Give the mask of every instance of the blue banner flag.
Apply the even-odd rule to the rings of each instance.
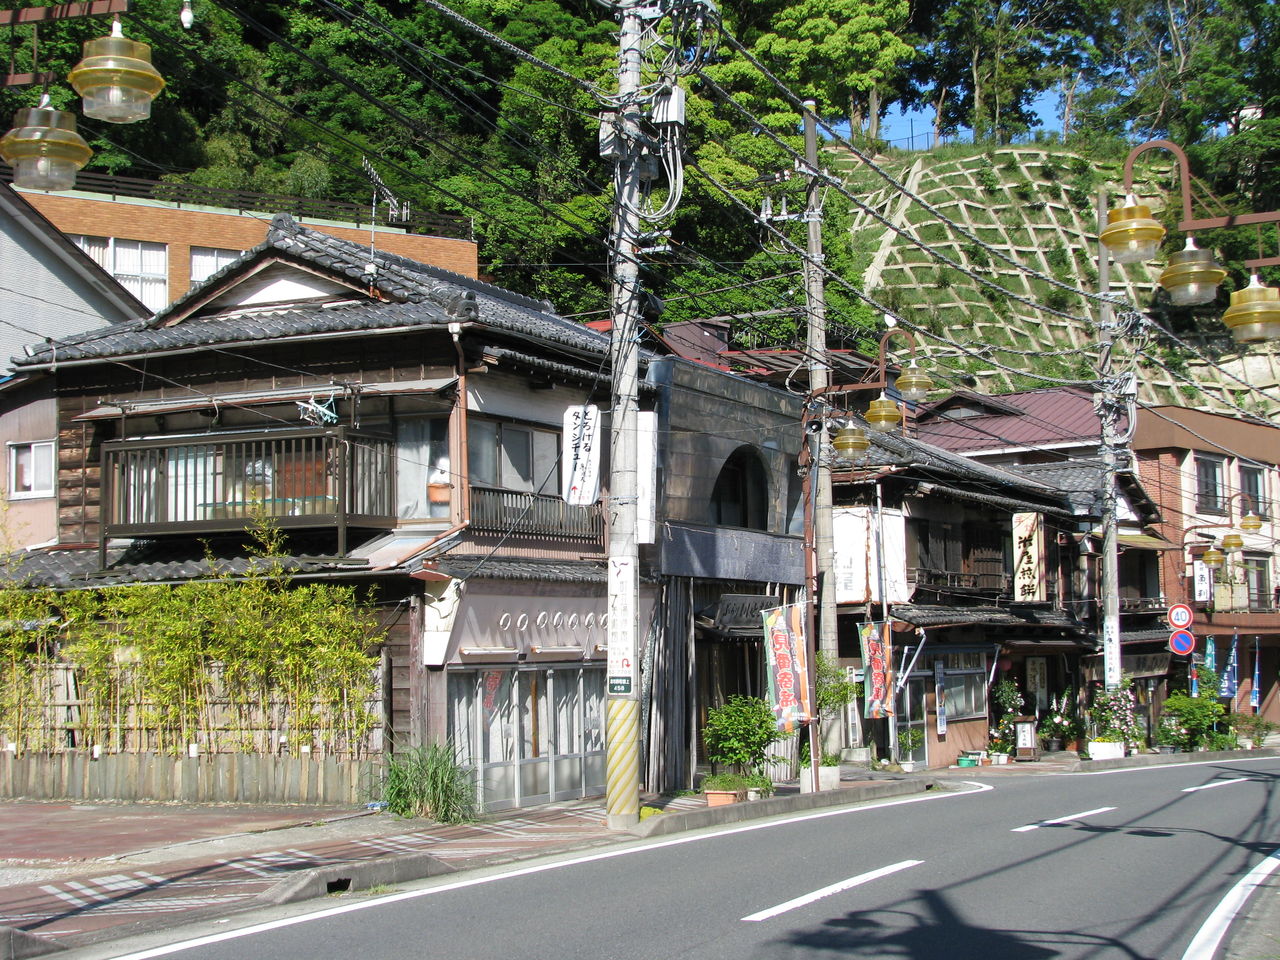
[[[1220,688],[1220,696],[1232,698],[1236,696],[1238,688],[1238,636],[1233,636],[1228,661],[1222,677]]]

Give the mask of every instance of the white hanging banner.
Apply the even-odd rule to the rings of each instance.
[[[637,419],[637,543],[651,544],[656,542],[657,427],[657,413],[650,411],[638,411]]]
[[[600,450],[599,435],[600,411],[596,404],[566,407],[563,419],[562,447],[567,467],[564,473],[562,496],[568,505],[583,506],[595,503],[599,495],[599,468]]]
[[[1042,515],[1037,513],[1015,513],[1012,518],[1014,569],[1014,599],[1021,602],[1045,602],[1046,594],[1043,560],[1044,554],[1044,528]]]
[[[1194,560],[1193,565],[1194,601],[1199,602],[1209,602],[1212,598],[1212,570],[1199,560]]]

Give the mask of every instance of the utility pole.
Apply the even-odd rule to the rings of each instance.
[[[640,165],[642,145],[640,89],[643,22],[637,4],[624,3],[621,19],[617,161],[615,176],[616,200],[612,246],[613,263],[611,348],[612,394],[609,499],[606,755],[606,807],[608,828],[618,830],[629,829],[639,822],[639,709],[637,672],[639,589],[638,564],[638,339],[641,295],[638,258],[641,240],[640,193]]]
[[[1110,252],[1099,240],[1099,286],[1102,298],[1099,304],[1099,374],[1102,386],[1102,394],[1094,399],[1101,425],[1102,501],[1103,537],[1099,589],[1102,607],[1104,680],[1106,691],[1119,689],[1121,679],[1116,477],[1117,471],[1118,426],[1120,398],[1112,372],[1115,324],[1110,298]],[[1105,188],[1099,192],[1098,209],[1099,231],[1107,218],[1108,198]]]
[[[823,271],[824,261],[822,241],[822,195],[823,179],[819,167],[815,100],[804,102],[805,171],[807,200],[805,216],[807,235],[804,275],[807,306],[807,342],[809,389],[811,397],[821,396],[830,383],[826,335],[826,315]],[[815,569],[810,586],[809,610],[817,613],[817,631],[813,630],[811,617],[810,633],[817,638],[816,649],[833,663],[838,656],[837,608],[831,574],[834,562],[833,497],[830,468],[816,453],[811,461],[812,481]],[[834,751],[843,745],[840,727],[834,725],[831,730],[820,729],[824,749]],[[815,446],[820,449],[821,433]]]

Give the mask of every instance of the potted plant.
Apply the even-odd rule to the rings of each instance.
[[[748,781],[746,777],[735,773],[717,773],[705,777],[702,782],[702,787],[706,800],[707,806],[711,807],[735,803],[742,799],[748,788]]]
[[[1174,693],[1165,699],[1162,709],[1161,723],[1168,719],[1171,726],[1176,727],[1182,732],[1183,739],[1179,745],[1186,750],[1205,749],[1213,745],[1216,728],[1227,712],[1219,701],[1219,683],[1216,673],[1203,666],[1198,666],[1199,682],[1198,693],[1194,696],[1184,691]]]
[[[738,774],[765,775],[764,769],[768,758],[768,748],[784,736],[777,729],[776,719],[770,706],[764,699],[734,695],[722,705],[709,711],[703,733],[708,758],[713,764]]]
[[[836,789],[839,785],[841,756],[835,753],[824,753],[819,763],[818,778],[818,790],[826,790]],[[802,793],[812,792],[812,777],[804,773],[810,766],[810,757],[807,740],[800,745],[800,763],[802,770],[800,778],[800,788]]]
[[[1040,722],[1037,733],[1046,751],[1056,752],[1062,749],[1065,743],[1074,739],[1076,726],[1071,710],[1071,697],[1069,689],[1062,694],[1051,698],[1048,711]]]
[[[1137,747],[1141,735],[1134,714],[1135,698],[1131,688],[1132,680],[1125,677],[1119,688],[1110,691],[1102,690],[1097,692],[1089,714],[1093,732],[1089,742],[1088,751],[1091,759],[1111,759],[1125,756],[1127,747]]]
[[[988,755],[991,765],[1006,764],[1015,746],[1016,738],[1013,722],[1013,713],[1008,713],[995,726],[989,730],[989,740]]]
[[[1236,713],[1231,715],[1230,720],[1231,727],[1254,748],[1258,748],[1262,746],[1267,736],[1279,728],[1277,724],[1263,717],[1253,714]]]
[[[899,762],[904,772],[912,772],[915,768],[916,762],[913,755],[924,744],[924,731],[919,727],[905,726],[898,729],[898,742]]]

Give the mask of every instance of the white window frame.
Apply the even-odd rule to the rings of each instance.
[[[231,248],[224,248],[201,246],[191,246],[189,253],[189,279],[192,284],[203,282],[240,257],[244,251]],[[213,261],[214,265],[212,269],[202,275],[197,275],[196,265],[199,257],[205,257]]]
[[[157,312],[169,303],[168,269],[169,265],[168,244],[151,241],[84,235],[68,235],[70,239],[149,309]],[[140,270],[127,272],[118,269],[122,250],[135,248]],[[158,271],[146,272],[140,269],[147,252],[161,254],[163,262]]]
[[[42,441],[11,441],[7,443],[8,453],[8,480],[7,495],[9,500],[19,500],[49,498],[55,495],[57,480],[56,445],[54,440]],[[32,456],[32,483],[39,472],[35,467],[37,452],[45,449],[48,453],[49,475],[49,483],[47,488],[33,487],[29,490],[18,491],[17,458],[19,449],[29,449]]]

